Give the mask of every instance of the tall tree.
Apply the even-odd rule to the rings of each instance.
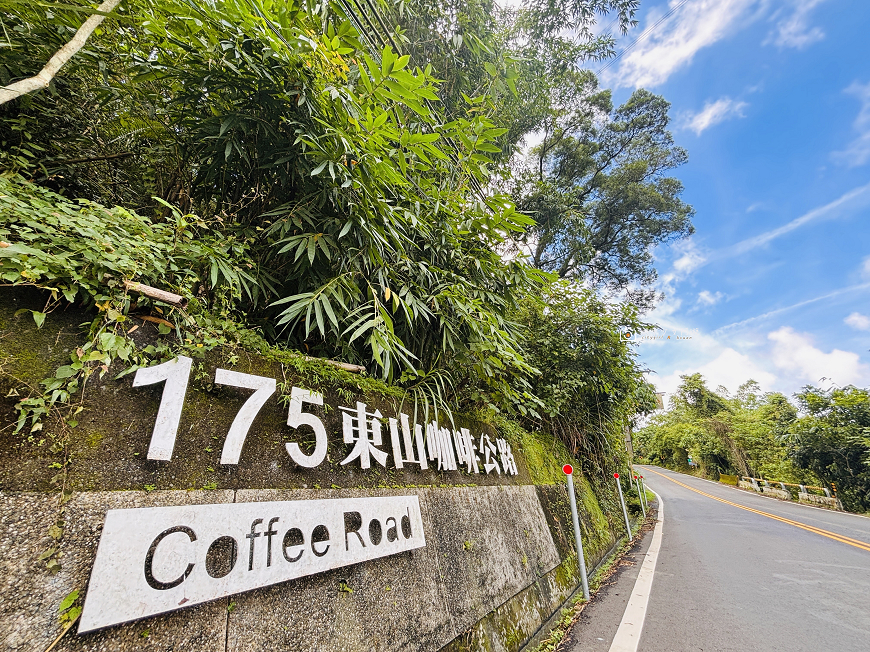
[[[569,71],[554,98],[549,114],[542,124],[542,142],[532,150],[529,163],[520,171],[514,193],[518,208],[529,214],[536,222],[517,239],[517,248],[527,254],[534,266],[564,277],[577,277],[606,290],[624,291],[638,306],[649,307],[656,297],[650,289],[656,277],[652,254],[653,246],[692,234],[693,209],[681,200],[682,183],[666,174],[686,161],[686,151],[675,145],[669,131],[668,102],[644,90],[635,91],[625,104],[614,110],[609,92],[600,90],[593,74],[587,71]]]
[[[682,377],[682,382],[672,398],[667,412],[656,415],[637,435],[640,452],[649,459],[673,468],[687,468],[687,453],[701,465],[702,470],[715,476],[716,472],[767,478],[781,481],[816,482],[812,475],[794,466],[789,458],[784,438],[795,422],[797,411],[784,395],[774,392],[762,394],[757,382],[750,380],[743,384],[733,396],[721,387],[716,391],[709,389],[699,373]]]
[[[624,30],[633,24],[637,0],[537,0],[515,10],[503,9],[492,0],[449,1],[409,0],[394,15],[413,60],[425,60],[444,81],[441,87],[447,116],[467,110],[475,95],[486,99],[473,109],[486,111],[496,125],[506,130],[494,143],[501,151],[492,156],[501,163],[514,159],[513,170],[503,166],[500,177],[521,209],[536,221],[514,241],[514,249],[527,255],[533,265],[562,277],[578,278],[600,289],[624,291],[638,306],[650,307],[656,297],[651,289],[656,277],[651,253],[653,246],[690,235],[693,209],[681,201],[682,185],[667,173],[686,162],[686,152],[675,145],[668,129],[668,104],[660,97],[639,90],[622,106],[614,110],[608,91],[599,88],[597,79],[585,66],[612,53],[614,28]],[[516,156],[525,139],[542,139],[525,165]],[[590,29],[604,16],[610,22],[597,38]]]
[[[438,81],[428,67],[415,66],[390,45],[371,44],[355,26],[359,16],[341,3],[310,5],[304,2],[225,0],[208,4],[189,0],[132,0],[126,21],[105,21],[106,30],[92,37],[88,52],[72,59],[50,89],[2,105],[0,138],[10,146],[1,154],[13,168],[65,194],[143,210],[161,220],[193,221],[190,212],[223,234],[228,248],[244,242],[253,278],[231,308],[273,339],[310,353],[362,362],[389,380],[437,369],[454,371],[497,393],[531,370],[518,352],[516,332],[506,315],[536,282],[535,273],[520,262],[502,260],[496,248],[505,235],[528,223],[507,198],[482,189],[488,180],[492,142],[502,134],[478,105],[445,121],[438,105]],[[43,54],[65,39],[76,8],[64,4],[65,22],[42,9],[2,15],[16,46],[2,62],[9,78],[27,76],[35,64],[25,53],[31,45]],[[201,302],[217,310],[209,280],[204,278],[197,293]],[[221,275],[218,262],[209,276]]]
[[[650,327],[639,320],[636,308],[630,304],[610,304],[588,289],[582,289],[568,279],[546,285],[539,297],[527,299],[515,316],[526,332],[523,351],[528,361],[542,371],[532,379],[532,390],[541,401],[538,419],[529,419],[531,427],[538,426],[560,437],[578,458],[587,461],[590,473],[601,475],[605,460],[618,469],[617,459],[623,449],[624,429],[631,426],[637,417],[655,409],[654,390],[644,379],[633,348],[622,336],[624,331],[641,332]]]

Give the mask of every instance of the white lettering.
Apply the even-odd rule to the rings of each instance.
[[[115,510],[107,512],[79,628],[80,633],[165,612],[297,578],[426,546],[418,496],[392,496],[344,499],[201,505]]]

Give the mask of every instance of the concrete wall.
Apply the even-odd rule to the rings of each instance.
[[[805,493],[799,493],[798,496],[800,502],[821,506],[837,510],[843,510],[842,504],[840,503],[839,499],[833,497],[829,498],[825,496],[820,496],[815,494]]]
[[[772,487],[767,487],[763,489],[764,495],[768,495],[777,498],[781,500],[791,500],[792,498],[790,493],[786,491]]]
[[[418,494],[428,543],[424,548],[292,581],[81,636],[69,633],[55,649],[68,651],[153,650],[198,651],[315,650],[438,650],[457,639],[453,649],[517,650],[576,588],[575,558],[561,559],[540,499],[533,486],[463,487],[403,490],[260,490],[80,492],[66,504],[64,535],[60,543],[62,569],[50,576],[41,567],[36,557],[53,542],[46,533],[56,518],[57,497],[46,493],[2,492],[0,506],[0,591],[4,597],[0,611],[0,650],[44,650],[60,632],[56,606],[73,590],[85,591],[106,510],[119,508],[316,498]]]
[[[815,505],[837,510],[844,510],[838,498],[821,496],[815,494],[798,492],[798,501],[802,503]],[[760,493],[782,500],[792,500],[792,496],[790,492],[780,489],[772,487],[763,487],[763,485],[759,485]],[[738,486],[742,489],[750,491],[756,491],[751,483],[740,479]]]
[[[198,360],[188,389],[173,458],[165,462],[146,459],[162,386],[132,388],[132,375],[113,381],[121,365],[91,379],[74,429],[48,418],[42,430],[14,434],[15,403],[68,360],[70,351],[81,342],[80,325],[93,316],[73,309],[52,313],[39,331],[28,314],[14,315],[19,308],[39,309],[41,298],[0,290],[0,442],[0,613],[0,650],[44,651],[62,631],[57,605],[74,589],[85,597],[106,510],[137,507],[399,495],[419,495],[427,545],[419,549],[291,581],[80,636],[71,630],[54,649],[66,651],[153,650],[240,651],[269,650],[327,651],[390,650],[517,651],[577,587],[578,580],[565,486],[537,486],[523,457],[523,441],[513,439],[518,476],[375,466],[363,471],[358,464],[340,465],[349,450],[342,440],[338,406],[362,400],[388,417],[396,415],[402,401],[388,391],[371,391],[372,383],[346,374],[342,383],[283,361],[240,350],[216,351]],[[251,391],[212,385],[216,368],[229,368],[324,392],[326,406],[309,410],[322,418],[330,435],[327,460],[315,470],[298,467],[289,460],[283,445],[289,440],[311,445],[286,425],[287,407],[274,395],[253,423],[238,465],[220,466],[221,445],[234,416]],[[615,540],[622,524],[613,495],[598,495],[582,480],[578,497],[588,566],[594,565]],[[142,347],[157,337],[152,324],[143,323],[136,333]],[[501,436],[491,424],[463,421],[473,432]],[[52,550],[61,570],[53,574],[46,566],[45,553]],[[565,460],[553,458],[548,464],[558,469]]]

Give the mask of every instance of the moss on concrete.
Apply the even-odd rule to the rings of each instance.
[[[493,419],[499,433],[511,443],[513,449],[523,457],[532,483],[538,485],[559,484],[564,482],[565,477],[562,471],[563,465],[567,463],[577,464],[561,440],[544,433],[527,431],[518,424],[500,416]]]
[[[49,375],[53,376],[57,367],[68,362],[71,349],[77,340],[80,320],[77,311],[51,313],[51,322],[39,329],[33,319],[31,310],[40,311],[44,309],[46,299],[39,293],[0,287],[0,369],[0,386],[5,389],[4,395],[13,389],[20,390],[22,385],[38,387],[40,381]]]
[[[389,417],[401,410],[414,413],[402,390],[364,375],[352,374],[328,364],[273,347],[248,330],[238,337],[239,346],[218,348],[206,353],[188,352],[195,357],[172,459],[166,462],[147,460],[147,452],[164,384],[132,388],[133,374],[113,380],[126,366],[117,360],[100,379],[96,373],[87,382],[82,412],[75,417],[79,424],[68,433],[68,487],[78,491],[139,489],[272,488],[439,486],[533,483],[520,451],[516,455],[519,476],[470,474],[463,470],[447,472],[379,467],[361,471],[358,462],[341,466],[350,449],[343,443],[340,406],[354,406],[358,400]],[[0,460],[0,490],[52,490],[57,464],[64,458],[48,450],[58,430],[49,418],[37,436],[14,434],[15,402],[39,389],[39,382],[69,361],[69,352],[85,340],[80,324],[89,324],[95,315],[90,310],[73,307],[51,312],[39,330],[28,313],[15,317],[16,309],[43,309],[45,295],[29,288],[0,289],[0,322],[0,354],[5,360],[0,404],[0,441],[11,454]],[[222,445],[235,415],[251,394],[250,390],[213,385],[217,367],[278,379],[279,389],[258,414],[245,441],[239,465],[220,465]],[[286,426],[288,395],[293,385],[324,393],[324,406],[306,406],[323,421],[330,436],[326,461],[316,469],[303,469],[292,463],[284,444],[295,441],[308,453],[314,448],[313,432],[307,427],[297,430]],[[455,426],[496,435],[496,429],[477,415],[453,415]],[[131,337],[141,349],[161,339],[154,324],[142,321]],[[389,432],[385,427],[383,450],[390,452]]]
[[[320,361],[307,360],[299,354],[270,346],[248,331],[238,338],[239,345],[196,355],[172,460],[163,462],[145,459],[163,389],[162,385],[132,388],[132,375],[113,380],[125,368],[118,362],[102,377],[89,380],[82,411],[68,437],[68,489],[87,492],[132,489],[151,497],[152,489],[277,489],[451,487],[449,503],[464,493],[459,487],[514,484],[537,485],[537,495],[550,531],[542,530],[545,540],[552,536],[559,557],[546,562],[519,534],[519,543],[502,556],[537,580],[498,607],[450,646],[450,650],[517,650],[578,584],[573,532],[561,465],[573,461],[565,446],[544,433],[530,432],[501,416],[490,414],[453,415],[455,426],[506,437],[512,445],[519,470],[518,477],[455,472],[374,467],[363,472],[357,463],[340,465],[350,449],[342,442],[340,405],[351,406],[359,399],[390,417],[403,407],[404,392],[375,379],[346,372]],[[37,329],[30,314],[14,315],[18,309],[42,310],[45,297],[37,292],[0,290],[0,357],[4,373],[0,380],[0,442],[7,454],[0,458],[0,491],[58,491],[52,482],[60,456],[49,450],[52,422],[35,438],[13,434],[14,403],[69,360],[69,353],[84,340],[83,328],[95,317],[92,311],[72,307],[50,313],[42,329]],[[294,385],[324,393],[324,407],[306,406],[323,421],[330,436],[326,461],[318,469],[300,469],[288,457],[284,444],[293,441],[309,452],[314,444],[312,432],[287,427],[287,405],[278,395],[269,400],[253,423],[238,465],[221,466],[221,450],[231,422],[251,391],[212,384],[217,367],[278,379],[286,396]],[[596,488],[578,475],[577,488],[587,564],[594,565],[615,540],[611,499],[604,486]],[[486,542],[463,532],[447,545],[471,565]],[[144,347],[160,338],[154,325],[143,322],[133,336],[137,346]],[[390,450],[389,433],[385,432],[385,450]],[[478,532],[486,532],[486,524],[479,524]]]

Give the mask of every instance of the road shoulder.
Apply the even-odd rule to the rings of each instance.
[[[652,534],[658,513],[656,500],[650,504],[651,516],[636,535],[631,546],[611,568],[610,573],[602,582],[600,587],[582,609],[559,646],[558,650],[568,652],[607,652],[619,627],[637,579],[643,561],[652,540]]]

